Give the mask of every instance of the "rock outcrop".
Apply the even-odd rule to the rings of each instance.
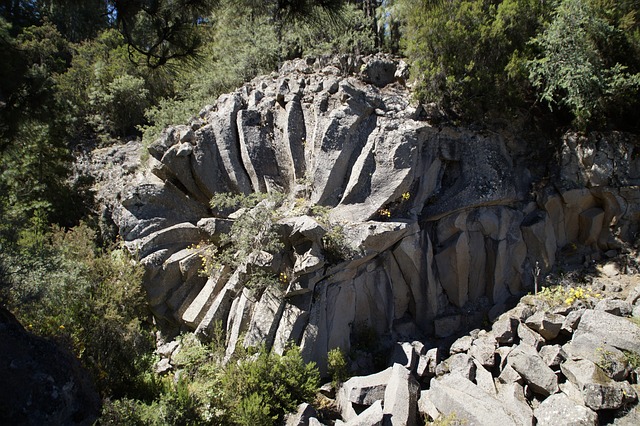
[[[88,378],[88,374],[73,355],[51,342],[27,332],[9,312],[0,305],[0,338],[2,342],[2,351],[0,351],[0,373],[3,385],[0,390],[0,423],[10,425],[93,425],[100,411],[100,397]]]
[[[639,141],[623,135],[597,135],[585,141],[574,135],[565,136],[560,156],[562,184],[539,185],[523,161],[515,162],[508,147],[515,143],[495,134],[430,125],[421,106],[413,104],[397,61],[378,56],[352,66],[362,74],[347,74],[343,63],[320,65],[320,61],[302,60],[286,63],[279,76],[258,78],[203,109],[189,124],[170,127],[149,148],[150,162],[120,194],[111,214],[125,243],[146,268],[145,285],[154,314],[166,328],[194,330],[206,338],[218,321],[226,330],[230,349],[242,335],[246,345],[263,341],[281,352],[288,340],[301,345],[305,359],[316,361],[324,373],[326,351],[338,347],[348,352],[360,330],[370,330],[395,342],[402,336],[447,336],[478,322],[477,311],[499,307],[511,297],[533,288],[534,278],[553,267],[558,251],[573,244],[597,253],[616,250],[638,232],[640,197]],[[285,248],[259,264],[248,258],[237,270],[219,271],[202,277],[199,242],[214,248],[240,213],[213,209],[208,204],[214,193],[248,194],[256,192],[285,194],[285,202],[274,211],[280,219],[275,227]],[[547,336],[558,329],[553,319],[542,318],[528,329],[504,323],[498,343]],[[282,278],[282,288],[248,291],[245,286],[256,266]],[[556,389],[546,381],[540,387],[550,394]],[[312,206],[324,206],[323,215]],[[478,362],[487,367],[488,358]]]

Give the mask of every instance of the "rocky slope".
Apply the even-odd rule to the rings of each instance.
[[[488,330],[477,330],[454,341],[449,348],[429,348],[419,341],[397,344],[392,360],[393,366],[377,374],[349,379],[340,388],[336,401],[346,425],[418,424],[419,420],[441,420],[443,424],[488,425],[594,425],[603,424],[636,425],[640,422],[640,412],[637,407],[640,366],[640,285],[625,298],[607,297],[590,287],[573,288],[562,294],[547,292],[538,297],[527,296],[513,309],[501,315]]]
[[[565,135],[551,185],[537,174],[541,165],[526,157],[530,151],[522,141],[492,133],[431,125],[424,107],[411,104],[411,92],[405,87],[406,65],[383,56],[346,61],[299,60],[285,64],[279,74],[260,77],[204,108],[189,124],[170,127],[149,147],[150,161],[135,174],[130,174],[125,186],[109,204],[109,212],[127,246],[137,254],[146,268],[145,285],[152,310],[166,330],[195,330],[205,339],[220,321],[226,331],[228,347],[265,343],[280,353],[289,340],[301,345],[305,359],[315,361],[326,372],[326,352],[337,347],[348,353],[363,330],[388,337],[387,342],[426,336],[444,337],[475,326],[488,310],[501,311],[507,300],[533,288],[534,279],[552,268],[559,250],[580,247],[581,262],[596,259],[603,253],[613,254],[636,236],[639,224],[640,144],[635,137],[622,134]],[[217,269],[203,277],[201,257],[216,247],[242,212],[210,208],[209,201],[215,193],[277,193],[285,194],[284,204],[271,207],[278,220],[274,226],[285,249],[276,253],[254,252],[230,268]],[[257,268],[279,278],[280,285],[248,290],[246,285]]]

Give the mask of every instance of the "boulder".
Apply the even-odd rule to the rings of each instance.
[[[475,378],[476,367],[471,356],[465,353],[460,353],[454,355],[443,361],[436,367],[436,375],[439,376],[447,374],[456,374],[467,379],[474,382]]]
[[[515,338],[517,335],[517,330],[519,322],[518,318],[515,317],[510,314],[504,314],[497,319],[493,324],[491,330],[494,336],[496,341],[501,345],[509,345],[513,343]]]
[[[537,421],[537,426],[565,426],[569,425],[576,426],[594,426],[598,425],[598,415],[592,410],[571,400],[563,392],[549,396],[534,410],[534,415]]]
[[[449,350],[451,355],[459,353],[468,352],[473,342],[473,337],[469,335],[466,335],[459,338],[453,342]]]
[[[437,411],[446,416],[454,414],[459,421],[470,424],[504,426],[505,425],[517,424],[516,419],[508,412],[500,401],[484,391],[467,379],[457,374],[452,374],[431,380],[428,398],[435,407]]]
[[[440,354],[438,348],[431,348],[424,355],[420,355],[417,366],[416,371],[417,376],[421,378],[428,377],[433,377],[436,373],[436,368],[440,360]]]
[[[594,310],[599,311],[603,311],[611,314],[617,316],[621,316],[626,317],[631,316],[633,309],[633,305],[627,301],[616,299],[606,298],[601,300],[595,305]]]
[[[380,372],[367,376],[359,376],[353,377],[343,383],[337,393],[336,401],[344,420],[348,421],[357,416],[352,404],[365,405],[372,405],[376,400],[384,401],[385,391],[392,374],[392,366]]]
[[[363,75],[363,80],[379,87],[383,87],[395,81],[396,66],[395,62],[387,59],[377,58],[366,63],[361,71]]]
[[[556,338],[560,331],[565,320],[565,316],[542,311],[538,311],[538,312],[526,319],[525,323],[528,327],[535,331],[547,340],[552,340]]]
[[[616,409],[621,407],[625,403],[633,401],[637,398],[635,393],[631,387],[627,382],[615,382],[606,375],[602,369],[592,362],[588,360],[568,360],[561,365],[561,369],[566,378],[580,389],[585,405],[593,410],[610,409]]]
[[[567,355],[564,349],[559,345],[546,345],[541,348],[539,352],[540,355],[547,365],[553,369],[557,369],[563,361],[567,359]]]
[[[496,358],[495,352],[497,345],[495,338],[490,334],[482,336],[475,340],[473,342],[469,351],[469,354],[483,366],[490,369],[495,366]]]
[[[422,390],[420,393],[420,397],[418,401],[418,413],[425,419],[437,420],[440,416],[440,413],[435,406],[428,395],[432,392],[429,390]]]
[[[509,364],[529,385],[534,392],[542,396],[548,396],[559,391],[558,384],[558,379],[556,375],[539,355],[526,352],[520,349],[515,349],[509,354],[508,359]]]
[[[597,340],[607,343],[619,349],[640,353],[640,327],[633,323],[627,319],[610,314],[604,311],[586,310],[583,314],[576,330],[573,336],[578,336],[588,334]]]
[[[377,400],[358,415],[343,424],[345,426],[381,426],[386,423],[384,421],[385,415],[383,412],[382,404],[382,400]]]
[[[581,317],[585,310],[586,309],[578,309],[572,311],[567,314],[563,323],[561,330],[566,334],[572,335],[576,329],[579,323]]]
[[[410,371],[400,364],[394,364],[392,368],[391,375],[384,394],[384,414],[390,416],[386,424],[402,426],[416,424],[417,420],[417,403],[420,387],[415,378],[412,376]]]
[[[491,372],[486,369],[481,363],[474,359],[474,363],[476,367],[475,378],[475,384],[489,394],[495,396],[496,394],[496,388],[494,380]]]
[[[502,404],[505,409],[511,416],[515,420],[515,424],[520,425],[532,426],[534,423],[534,418],[533,411],[526,398],[525,395],[523,386],[519,383],[515,382],[499,385],[496,397]]]
[[[307,403],[303,403],[298,406],[296,413],[288,414],[285,418],[285,426],[309,426],[310,424],[309,419],[317,417],[318,415],[317,411],[313,407]]]
[[[518,334],[521,344],[529,346],[535,350],[539,350],[546,342],[544,338],[541,335],[534,331],[524,323],[520,323],[517,330]]]
[[[601,341],[594,339],[589,334],[577,335],[569,342],[562,347],[567,357],[575,360],[586,359],[601,367],[606,374],[613,379],[618,381],[626,379],[630,370],[625,354],[618,349]]]

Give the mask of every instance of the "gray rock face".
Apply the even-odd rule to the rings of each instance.
[[[352,404],[365,405],[371,405],[378,401],[384,401],[386,388],[392,375],[393,368],[389,367],[381,372],[372,375],[359,377],[353,377],[342,384],[337,394],[337,404],[341,411],[343,419],[349,421],[357,416]]]
[[[428,420],[460,422],[466,424],[558,424],[593,425],[615,416],[615,424],[633,424],[638,414],[632,408],[638,399],[635,373],[629,374],[628,362],[635,357],[599,340],[589,333],[565,334],[562,339],[569,339],[565,345],[549,344],[540,336],[540,349],[523,341],[511,346],[499,346],[495,333],[476,329],[454,341],[448,358],[441,360],[433,373],[429,370],[437,359],[438,351],[434,347],[422,355],[425,345],[419,342],[395,344],[397,356],[404,354],[403,363],[411,351],[420,354],[415,376],[403,365],[397,364],[381,373],[351,380],[363,383],[368,381],[375,382],[376,390],[373,394],[355,392],[351,401],[340,406],[349,408],[342,416],[350,422],[360,421],[365,417],[355,415],[356,408],[363,409],[355,401],[366,402],[369,407],[366,412],[377,413],[374,419],[380,419],[380,413],[371,406],[373,400],[381,401],[382,386],[377,382],[382,378],[387,380],[382,404],[385,424],[394,424],[394,419],[401,419],[400,424],[415,424],[408,413],[417,411]],[[570,316],[575,308],[588,317],[591,312],[607,315],[604,311],[567,306],[550,307],[539,299],[529,297],[522,300],[516,308],[504,313],[503,318],[519,319],[526,305],[532,309],[523,318],[533,324],[543,324],[547,317],[555,323],[553,336],[565,320],[552,315]],[[485,365],[479,360],[491,358],[496,362]],[[419,382],[423,388],[417,401]],[[344,392],[339,400],[346,400]],[[524,324],[520,324],[535,333]]]
[[[384,401],[384,414],[389,415],[389,419],[386,424],[395,425],[407,425],[416,424],[417,418],[417,403],[420,387],[418,383],[409,370],[399,364],[394,364],[388,384],[385,390]]]
[[[447,126],[437,128],[422,119],[422,108],[411,105],[411,93],[403,84],[407,77],[406,64],[387,56],[365,58],[343,57],[330,66],[318,59],[315,73],[304,59],[284,64],[278,77],[263,76],[222,97],[190,123],[169,127],[149,148],[151,158],[147,167],[118,159],[129,183],[121,182],[110,197],[102,190],[112,218],[128,248],[139,253],[147,272],[144,279],[153,313],[165,327],[205,331],[218,321],[250,334],[247,345],[266,339],[280,348],[288,338],[303,346],[303,356],[326,372],[326,351],[338,347],[348,352],[361,325],[380,335],[405,334],[409,323],[415,334],[449,337],[470,320],[463,308],[484,303],[498,305],[532,287],[532,271],[538,263],[545,272],[554,264],[557,250],[569,243],[581,243],[603,251],[616,248],[616,239],[631,240],[639,219],[631,213],[638,202],[636,169],[613,147],[624,146],[632,152],[635,141],[619,135],[602,135],[583,141],[575,134],[563,139],[562,184],[530,192],[534,179],[519,155],[510,151],[516,143],[495,134],[484,134]],[[283,303],[260,301],[238,304],[249,277],[239,276],[237,286],[223,292],[185,266],[196,254],[188,248],[202,240],[217,246],[236,218],[225,211],[212,210],[207,203],[215,193],[243,194],[278,191],[285,195],[277,228],[285,248],[265,267],[278,276],[287,275],[282,297],[296,301]],[[520,339],[537,348],[546,343],[509,320],[494,327],[497,344],[510,344]],[[607,177],[593,164],[596,158],[611,166],[616,179]],[[93,162],[105,165],[118,154],[104,151]],[[546,319],[537,333],[551,340]],[[309,210],[313,205],[324,206],[321,214]]]
[[[552,340],[557,337],[566,318],[561,315],[545,312],[538,312],[525,320],[525,324],[533,330],[539,333],[545,340]]]
[[[293,413],[286,416],[285,422],[285,426],[309,426],[310,422],[309,423],[310,418],[314,418],[318,415],[316,410],[312,406],[307,403],[303,403],[298,406],[296,413]]]
[[[570,360],[561,365],[562,372],[567,378],[570,381],[580,389],[585,405],[593,410],[610,409],[615,409],[619,408],[626,402],[630,402],[636,399],[635,393],[631,387],[627,382],[616,382],[609,378],[600,368],[590,361],[586,360],[580,360],[576,361]]]
[[[384,423],[384,419],[385,417],[382,406],[382,400],[376,400],[373,404],[366,409],[356,417],[342,424],[346,426],[382,426]]]
[[[640,353],[640,327],[628,320],[603,311],[590,310],[586,310],[582,316],[575,334],[576,336],[589,335],[596,339],[622,350],[626,350]]]

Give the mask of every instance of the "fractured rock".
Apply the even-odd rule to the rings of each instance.
[[[285,418],[285,426],[309,426],[309,422],[310,418],[319,416],[317,412],[312,406],[307,403],[303,403],[298,406],[296,413],[288,414]]]
[[[341,411],[343,419],[348,421],[357,416],[352,404],[365,405],[372,405],[375,401],[384,400],[385,391],[392,374],[392,366],[380,372],[367,376],[359,376],[353,377],[343,383],[337,393],[337,404]]]
[[[558,379],[555,373],[549,368],[545,362],[539,355],[528,353],[520,349],[515,349],[508,355],[508,361],[511,366],[530,386],[534,392],[543,396],[547,396],[555,393],[559,391],[558,384]]]
[[[594,308],[594,310],[606,312],[616,316],[621,316],[626,317],[631,315],[633,310],[633,306],[629,302],[616,299],[606,298],[599,301]]]
[[[552,340],[556,338],[560,331],[565,320],[564,316],[547,312],[539,311],[526,320],[525,323],[528,327],[540,334],[545,340]]]
[[[624,403],[632,401],[636,399],[635,393],[631,387],[627,382],[616,382],[609,378],[599,367],[589,360],[568,360],[560,366],[562,371],[566,378],[580,389],[586,406],[594,410],[609,409],[616,409],[621,407]]]
[[[457,419],[473,424],[504,426],[505,425],[516,424],[516,420],[504,407],[502,403],[465,378],[457,374],[451,374],[443,377],[432,379],[428,397],[439,412],[446,416],[455,413]]]
[[[391,415],[388,424],[401,426],[416,424],[417,407],[417,403],[420,387],[416,380],[406,368],[399,364],[394,364],[392,368],[391,375],[384,394],[384,414]]]
[[[579,336],[585,334],[590,334],[596,339],[607,343],[619,349],[640,353],[640,327],[628,320],[608,313],[603,311],[590,310],[586,310],[583,314],[574,336]]]
[[[592,410],[571,400],[564,393],[559,393],[550,396],[543,401],[534,411],[538,426],[565,426],[569,425],[576,426],[594,426],[598,425],[598,415]]]
[[[382,406],[382,400],[377,400],[356,417],[351,419],[344,424],[344,426],[382,426],[384,423],[385,414],[384,414]]]
[[[519,320],[511,315],[502,315],[496,320],[492,326],[491,330],[497,342],[502,345],[508,345],[513,343],[514,339],[517,335],[517,331]]]
[[[546,343],[544,338],[525,324],[521,322],[518,327],[518,336],[522,344],[526,345],[538,350]]]
[[[493,368],[495,364],[496,358],[495,352],[497,345],[496,341],[492,335],[488,334],[480,337],[478,339],[474,340],[468,353],[482,365],[487,368]]]

